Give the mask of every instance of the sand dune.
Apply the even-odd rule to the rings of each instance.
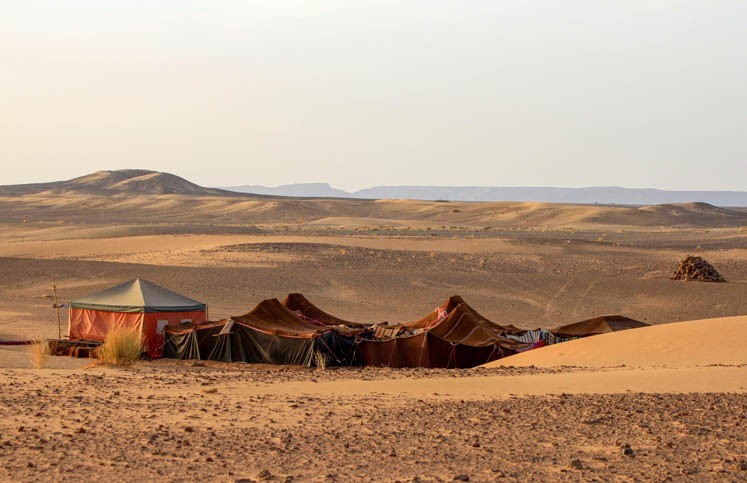
[[[428,228],[475,227],[531,228],[594,227],[605,229],[628,227],[658,228],[665,227],[728,227],[737,228],[747,226],[747,213],[739,210],[727,210],[707,205],[667,205],[641,208],[614,206],[567,205],[543,203],[446,203],[406,200],[284,199],[262,199],[239,195],[170,194],[169,187],[150,188],[150,180],[145,179],[135,193],[114,193],[110,195],[50,191],[19,195],[0,192],[1,222],[33,221],[38,222],[110,222],[116,219],[119,223],[158,222],[203,222],[208,219],[213,223],[283,223],[300,224],[309,223],[380,227],[392,225]]]
[[[145,170],[123,170],[119,171],[102,171],[66,181],[0,187],[1,222],[27,221],[108,222],[115,220],[121,223],[144,222],[191,222],[209,220],[214,223],[313,223],[327,225],[342,222],[359,226],[408,226],[424,228],[453,227],[509,227],[516,228],[539,227],[609,227],[630,226],[656,228],[664,226],[705,227],[747,227],[747,212],[720,208],[704,203],[687,203],[638,207],[606,205],[582,205],[527,202],[448,202],[405,200],[377,200],[330,198],[287,198],[245,194],[203,187],[171,174]]]
[[[530,366],[545,367],[562,366],[609,367],[622,365],[636,367],[700,367],[717,364],[726,365],[747,365],[747,316],[738,316],[673,323],[635,329],[576,340],[516,355],[490,363],[486,367],[511,366]]]

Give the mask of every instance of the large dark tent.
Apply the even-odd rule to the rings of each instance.
[[[565,338],[576,338],[613,332],[642,327],[649,326],[649,324],[632,319],[619,315],[609,315],[607,316],[602,316],[562,326],[551,331],[556,337]]]
[[[142,279],[138,278],[70,302],[68,335],[71,340],[84,340],[103,341],[110,331],[123,328],[136,329],[141,335],[150,358],[161,357],[165,327],[185,323],[198,323],[206,320],[206,305]]]
[[[373,338],[359,341],[358,348],[364,365],[395,367],[463,368],[474,367],[511,354],[525,345],[501,335],[507,328],[496,324],[483,317],[457,296],[453,296],[428,316],[412,323],[404,324],[405,329],[404,334],[393,337]]]
[[[167,355],[177,358],[197,358],[228,362],[264,363],[312,366],[316,352],[321,354],[330,365],[348,365],[355,361],[355,340],[353,336],[332,328],[307,322],[285,307],[276,298],[262,302],[248,313],[216,323],[199,326],[169,329],[167,336]]]

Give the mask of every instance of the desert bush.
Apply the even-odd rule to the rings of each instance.
[[[129,328],[111,330],[105,339],[103,344],[98,348],[97,357],[100,362],[106,364],[120,366],[128,365],[140,359],[144,346],[141,335],[138,330]]]
[[[38,369],[43,369],[46,365],[48,361],[49,354],[48,347],[46,341],[40,340],[31,345],[30,345],[29,349],[31,356],[33,366]]]

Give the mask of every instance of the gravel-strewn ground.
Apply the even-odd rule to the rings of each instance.
[[[283,384],[313,379],[336,380],[346,377],[443,377],[445,371],[342,370],[321,372],[250,368],[239,370],[154,364],[132,370],[68,372],[5,370],[0,374],[0,479],[6,481],[73,481],[232,481],[242,479],[279,481],[449,481],[458,478],[471,481],[517,480],[678,481],[744,481],[747,476],[747,394],[648,394],[536,396],[470,400],[407,397],[389,394],[302,397],[257,394],[238,399],[222,393],[220,383]]]

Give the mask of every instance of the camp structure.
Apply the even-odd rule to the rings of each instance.
[[[184,323],[179,325],[166,327],[164,336],[163,357],[167,358],[187,360],[194,360],[209,359],[218,341],[217,337],[226,326],[226,321],[214,322],[208,322],[200,324]]]
[[[358,363],[354,335],[344,330],[312,323],[302,319],[276,299],[270,299],[262,302],[246,314],[231,317],[220,322],[167,328],[165,356],[181,359],[201,359],[228,362],[261,363],[310,366],[316,363],[315,357],[323,357],[327,365],[352,365]]]
[[[649,324],[619,315],[609,315],[605,316],[601,316],[578,322],[562,326],[550,331],[556,338],[569,339],[585,337],[641,327],[649,326]]]
[[[165,327],[185,323],[200,323],[207,319],[207,308],[205,304],[181,295],[142,279],[137,278],[116,286],[70,302],[68,337],[73,340],[103,341],[109,332],[116,329],[136,329],[141,335],[149,358],[161,357]]]
[[[302,319],[313,324],[328,327],[346,327],[352,329],[363,329],[370,326],[370,324],[364,324],[341,319],[322,310],[309,301],[303,294],[297,293],[291,293],[283,300],[282,304],[288,309],[293,312]]]
[[[432,313],[422,319],[397,326],[387,326],[377,327],[372,338],[359,340],[358,347],[363,365],[394,367],[457,368],[470,368],[515,353],[526,345],[503,336],[507,328],[494,323],[482,316],[468,305],[458,296],[452,296]],[[509,331],[516,328],[508,326]]]
[[[470,317],[493,330],[498,330],[499,333],[509,333],[520,332],[523,330],[511,325],[500,325],[493,322],[483,316],[465,302],[461,296],[457,295],[451,295],[445,302],[421,319],[403,324],[403,325],[413,329],[422,328],[426,329],[435,325],[441,321],[454,311],[457,307],[462,306],[460,310],[461,314],[468,313]]]

